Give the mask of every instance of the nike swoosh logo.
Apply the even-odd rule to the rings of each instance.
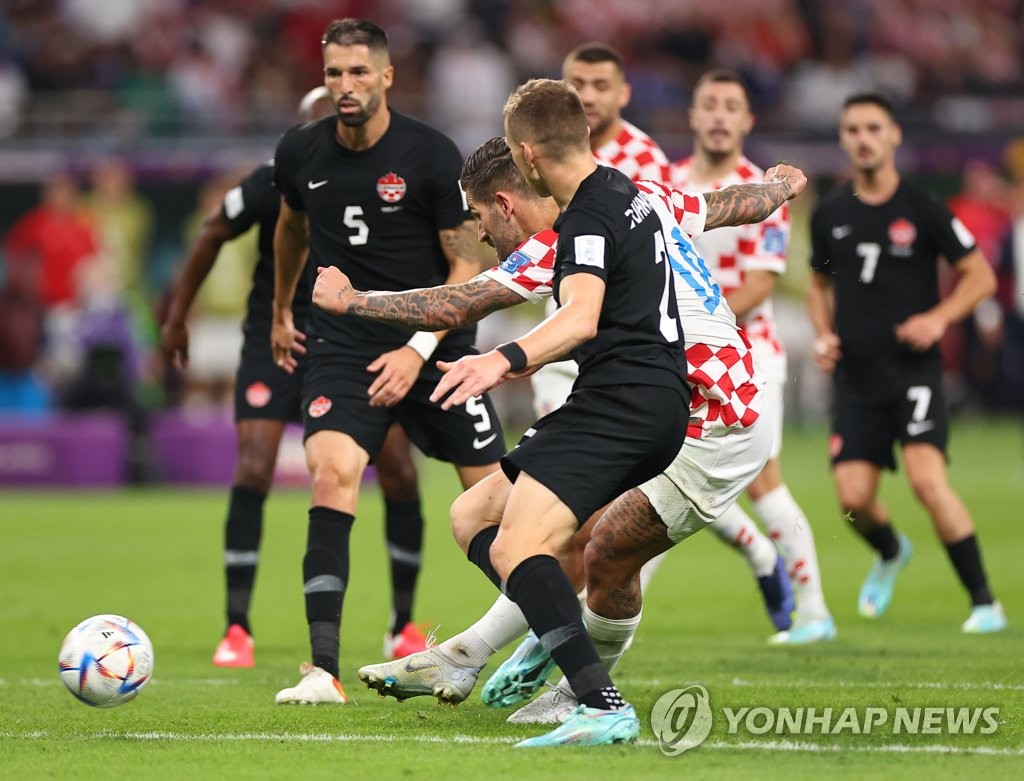
[[[413,673],[438,667],[437,662],[415,662],[411,660],[406,663],[404,670],[408,673]]]
[[[935,427],[935,423],[932,421],[912,421],[907,424],[907,433],[911,436],[918,436],[931,430]]]
[[[308,187],[310,190],[314,190],[326,184],[329,180],[323,180],[318,182],[314,182],[311,180],[308,181]]]
[[[479,450],[486,446],[495,440],[497,435],[498,434],[494,433],[489,437],[481,442],[478,438],[474,439],[472,444],[474,449]]]
[[[852,233],[852,226],[848,225],[833,227],[832,231],[832,235],[835,240],[840,240],[846,237]]]

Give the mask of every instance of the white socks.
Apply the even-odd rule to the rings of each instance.
[[[595,647],[602,662],[609,671],[613,669],[627,648],[640,623],[642,616],[642,612],[633,617],[625,619],[610,619],[597,615],[588,607],[584,607],[583,612],[584,623],[594,643]]]
[[[823,593],[813,534],[810,525],[801,509],[791,495],[787,486],[783,484],[764,495],[754,503],[754,508],[780,549],[787,566],[796,599],[797,614],[801,620],[821,620],[829,616]]]
[[[777,561],[778,552],[770,539],[764,535],[738,503],[734,503],[722,516],[709,526],[719,538],[736,548],[744,557],[756,577],[762,577],[772,574]]]
[[[475,623],[461,633],[441,643],[437,647],[448,659],[459,666],[472,667],[483,667],[491,655],[512,642],[529,630],[529,626],[522,612],[514,602],[504,595],[500,595],[490,609]]]

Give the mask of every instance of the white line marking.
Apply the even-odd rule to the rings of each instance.
[[[347,733],[331,734],[327,733],[299,734],[258,732],[252,733],[205,733],[189,734],[157,731],[143,732],[120,732],[109,730],[87,733],[64,733],[52,736],[49,731],[36,730],[23,732],[0,731],[0,738],[30,740],[117,740],[191,742],[286,742],[313,743],[396,743],[494,745],[508,745],[518,741],[519,737],[506,737],[458,735],[450,736],[391,734],[363,735]],[[716,740],[702,744],[701,750],[826,753],[833,752],[924,754],[974,754],[990,756],[1024,756],[1024,747],[1001,748],[980,746],[970,747],[942,744],[909,745],[905,744],[889,744],[873,746],[859,746],[844,744],[821,744],[803,741],[772,740],[731,742]],[[646,739],[638,741],[640,747],[657,747],[657,741]]]
[[[628,686],[644,686],[653,687],[664,686],[676,688],[696,683],[709,687],[718,686],[730,686],[744,688],[757,688],[768,687],[792,689],[802,688],[821,689],[916,689],[961,690],[1024,691],[1024,684],[1017,684],[997,682],[934,682],[892,681],[870,682],[825,680],[819,681],[800,680],[796,681],[754,681],[735,677],[726,682],[707,679],[696,681],[664,680],[660,678],[638,678],[624,677],[616,680],[617,684]]]

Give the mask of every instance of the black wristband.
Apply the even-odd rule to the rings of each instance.
[[[528,364],[527,355],[521,346],[514,341],[499,345],[495,348],[497,352],[501,353],[510,363],[510,367],[509,372],[517,372],[525,370]]]

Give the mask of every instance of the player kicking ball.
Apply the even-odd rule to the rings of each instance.
[[[616,501],[605,517],[591,518],[578,535],[585,539],[596,522],[603,535],[587,547],[589,600],[583,616],[603,662],[610,668],[622,654],[640,621],[640,596],[636,573],[644,562],[702,528],[730,505],[763,465],[772,440],[767,426],[757,424],[762,382],[754,372],[748,346],[739,335],[733,317],[697,257],[676,257],[674,278],[681,318],[689,333],[699,335],[686,343],[694,392],[689,436],[670,470]],[[335,313],[386,318],[419,328],[442,327],[442,323],[476,321],[490,312],[529,300],[538,300],[551,294],[556,235],[549,229],[558,212],[553,201],[535,195],[516,172],[503,139],[493,139],[471,156],[463,170],[463,184],[480,224],[481,238],[495,245],[503,264],[461,285],[392,294],[359,294],[335,271],[322,271],[314,291],[314,303]],[[521,635],[528,628],[517,606],[502,596],[488,614],[469,630],[431,650],[394,663],[363,667],[359,676],[372,687],[401,699],[430,694],[447,703],[460,702],[473,690],[480,668],[494,652]],[[703,229],[724,224],[722,202],[752,196],[764,186],[712,195],[708,201],[644,184],[650,209],[673,210],[667,221],[675,225],[673,251]],[[453,530],[464,550],[471,546],[482,519],[500,519],[511,485],[500,471],[461,496],[453,507]],[[622,533],[629,525],[642,525],[650,533],[643,543]],[[684,281],[697,278],[707,283],[702,296]],[[563,712],[576,704],[570,693],[561,702],[570,704]],[[715,491],[698,490],[711,484]]]

